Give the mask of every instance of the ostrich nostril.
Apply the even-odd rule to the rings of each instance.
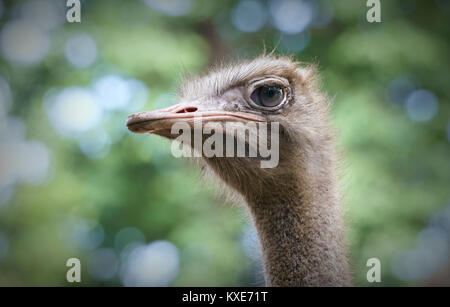
[[[186,107],[182,109],[177,111],[176,113],[187,113],[196,112],[198,109],[195,107]]]

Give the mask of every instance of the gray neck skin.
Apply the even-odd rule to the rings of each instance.
[[[266,286],[345,286],[350,285],[343,233],[343,226],[337,190],[332,186],[333,182],[325,178],[322,183],[319,179],[311,185],[301,188],[295,186],[287,187],[276,195],[272,193],[247,201],[255,224],[262,249]]]

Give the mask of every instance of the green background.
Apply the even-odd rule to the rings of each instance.
[[[394,286],[431,284],[438,274],[449,280],[450,208],[450,140],[449,101],[450,7],[446,1],[381,1],[381,23],[367,23],[365,1],[344,0],[319,2],[320,22],[310,24],[301,32],[280,29],[274,14],[282,1],[254,1],[250,4],[262,11],[244,9],[250,2],[197,0],[187,1],[131,1],[82,1],[81,23],[66,23],[64,1],[2,1],[0,23],[0,121],[0,285],[74,285],[66,281],[66,259],[77,256],[82,264],[81,285],[133,285],[131,247],[139,245],[146,252],[141,269],[150,279],[143,284],[185,286],[227,286],[262,285],[263,279],[254,233],[241,209],[213,195],[217,188],[202,180],[198,170],[170,154],[170,143],[155,136],[133,135],[125,129],[127,114],[166,106],[176,101],[176,87],[184,72],[200,73],[219,59],[249,58],[276,47],[276,54],[292,54],[297,60],[318,63],[324,90],[334,99],[333,115],[345,157],[341,180],[346,215],[347,235],[355,284],[363,286]],[[381,283],[368,283],[366,261],[373,256],[381,260]],[[42,3],[40,10],[27,9],[29,2]],[[26,25],[17,31],[10,30],[16,21]],[[118,104],[109,106],[108,98]],[[77,99],[85,103],[78,107]]]

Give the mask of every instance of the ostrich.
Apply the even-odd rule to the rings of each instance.
[[[137,113],[129,116],[127,123],[128,129],[135,133],[150,133],[174,140],[178,135],[170,133],[173,123],[183,122],[193,126],[196,118],[201,117],[203,125],[209,122],[254,122],[279,123],[279,164],[273,168],[260,168],[261,157],[202,157],[201,162],[205,168],[244,200],[256,229],[262,252],[266,286],[350,286],[350,277],[345,249],[340,196],[337,185],[337,151],[335,147],[335,134],[331,126],[329,115],[330,103],[326,96],[319,91],[315,66],[296,62],[289,57],[263,55],[254,59],[217,67],[204,76],[188,78],[179,88],[179,104],[161,110]]]

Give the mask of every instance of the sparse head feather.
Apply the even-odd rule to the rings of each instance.
[[[233,63],[223,64],[218,65],[209,70],[209,72],[203,76],[197,77],[187,77],[179,88],[179,96],[186,99],[194,99],[198,97],[208,96],[211,97],[218,96],[227,90],[234,87],[242,85],[253,79],[270,75],[275,75],[283,77],[292,82],[297,81],[304,83],[315,83],[315,68],[312,64],[303,65],[286,56],[279,56],[281,57],[263,55],[251,60],[246,60]],[[299,76],[304,80],[298,80]]]

